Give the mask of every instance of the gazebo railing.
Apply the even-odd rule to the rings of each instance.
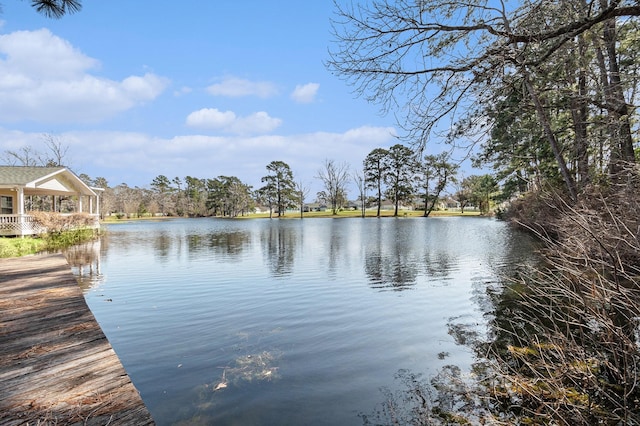
[[[33,216],[26,214],[0,214],[0,236],[17,236],[38,235],[47,232],[47,229],[37,221]],[[94,219],[91,225],[88,226],[89,229],[98,229],[100,226],[98,215],[89,215],[94,218]],[[61,216],[65,216],[65,214],[61,214]]]

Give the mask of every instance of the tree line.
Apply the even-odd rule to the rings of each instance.
[[[393,204],[395,217],[402,205],[410,205],[419,210],[424,210],[424,216],[428,216],[445,197],[456,201],[463,214],[468,205],[478,207],[482,213],[489,213],[493,203],[505,198],[496,179],[490,175],[458,176],[459,166],[452,161],[448,153],[420,156],[416,150],[400,143],[388,148],[375,148],[364,158],[361,169],[353,171],[347,163],[325,159],[314,177],[321,182],[322,188],[313,199],[313,203],[326,208],[335,214],[346,208],[359,208],[364,216],[366,209],[376,207],[376,215],[380,216],[383,202],[388,201]],[[214,216],[233,217],[245,215],[261,208],[280,217],[288,210],[299,210],[301,217],[309,207],[309,188],[296,177],[287,162],[276,160],[266,164],[266,173],[261,179],[262,186],[256,189],[235,176],[218,176],[214,178],[200,178],[192,176],[170,178],[161,174],[155,177],[147,187],[130,186],[124,182],[112,187],[104,177],[92,177],[85,173],[77,175],[89,186],[103,189],[101,196],[101,210],[103,215],[112,214],[122,217],[137,217],[149,215],[196,217]],[[5,162],[10,165],[31,166],[64,166],[68,159],[68,148],[61,139],[53,135],[43,135],[46,151],[42,152],[28,146],[15,150],[5,151]],[[354,201],[349,200],[349,188],[356,187]]]

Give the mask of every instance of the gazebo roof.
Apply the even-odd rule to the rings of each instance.
[[[85,195],[96,195],[95,191],[93,190],[71,171],[64,167],[44,167],[22,166],[0,166],[0,188],[16,188],[21,187],[25,189],[51,194],[78,193]]]

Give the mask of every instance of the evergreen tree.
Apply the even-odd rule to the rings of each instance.
[[[265,191],[270,192],[275,201],[275,206],[277,210],[278,216],[283,215],[287,208],[294,206],[296,198],[294,177],[289,165],[282,161],[273,161],[266,166],[269,173],[260,179],[267,184],[264,188]]]

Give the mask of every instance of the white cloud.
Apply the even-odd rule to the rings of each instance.
[[[308,83],[304,85],[297,85],[291,95],[291,97],[295,102],[300,103],[310,103],[314,101],[317,93],[320,86],[318,83]]]
[[[339,133],[319,132],[286,136],[280,135],[236,136],[182,135],[169,138],[161,138],[141,133],[100,131],[85,132],[76,131],[54,135],[69,146],[68,157],[76,173],[85,173],[92,177],[105,177],[112,186],[125,182],[130,186],[147,187],[156,176],[163,174],[171,178],[177,176],[183,178],[188,175],[200,178],[213,178],[220,175],[235,176],[256,188],[261,185],[260,178],[266,174],[266,165],[275,160],[287,162],[297,178],[312,188],[312,195],[320,190],[318,181],[315,177],[325,158],[349,164],[353,170],[360,168],[365,157],[372,149],[380,147],[388,148],[396,142],[394,129],[385,127],[362,127]],[[40,151],[46,151],[41,133],[23,133],[0,128],[0,152],[10,149],[17,150],[22,146],[31,146]]]
[[[212,95],[217,96],[233,97],[256,96],[262,98],[268,98],[277,95],[278,91],[275,85],[270,82],[259,81],[257,82],[233,77],[229,77],[220,82],[207,87],[207,91]]]
[[[97,60],[86,56],[67,41],[54,35],[46,28],[34,31],[17,31],[12,33],[0,35],[0,52],[7,57],[2,63],[2,71],[26,75],[33,79],[55,80],[64,78],[71,79],[77,79],[88,70],[98,68],[100,64]]]
[[[213,129],[221,129],[228,128],[236,119],[236,115],[231,111],[220,111],[214,108],[206,108],[193,112],[187,117],[186,122],[187,125],[193,127]]]
[[[246,117],[242,117],[236,120],[233,125],[232,128],[235,133],[240,134],[269,133],[274,130],[282,124],[282,120],[277,118],[270,117],[267,113],[260,111],[252,114]]]
[[[363,140],[369,140],[372,144],[377,145],[386,143],[392,138],[397,138],[397,133],[395,128],[390,127],[386,128],[369,126],[363,126],[348,130],[343,135],[345,142],[353,142],[357,143]]]
[[[220,111],[214,108],[206,108],[190,113],[186,120],[186,124],[192,127],[207,129],[221,130],[230,133],[243,135],[268,133],[274,130],[282,124],[282,120],[277,118],[270,117],[266,112],[257,112],[245,117],[238,117],[233,111]]]
[[[5,122],[28,121],[36,121],[45,123],[80,122],[96,122],[156,98],[169,85],[167,80],[151,73],[140,76],[131,76],[119,81],[94,76],[88,72],[99,67],[98,61],[85,55],[66,41],[54,35],[47,28],[35,31],[20,31],[8,34],[0,35],[0,120]]]
[[[178,97],[184,95],[188,94],[192,92],[192,88],[191,88],[187,86],[182,86],[182,87],[174,91],[174,96]]]

